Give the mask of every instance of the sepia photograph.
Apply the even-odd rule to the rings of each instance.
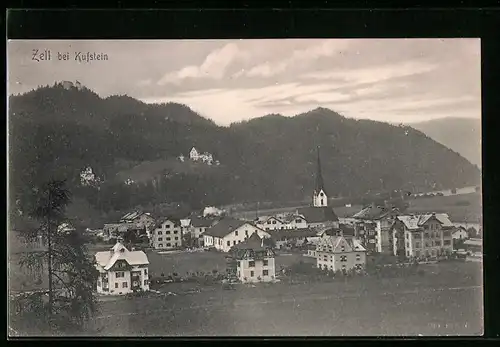
[[[480,336],[484,334],[481,148],[481,40],[472,38],[420,39],[356,39],[133,40],[7,40],[7,169],[8,337],[60,336],[127,337],[318,336],[328,337],[395,336]]]

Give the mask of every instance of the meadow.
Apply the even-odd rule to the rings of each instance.
[[[477,263],[443,263],[432,265],[421,265],[427,275],[407,277],[400,279],[379,279],[371,277],[354,278],[343,281],[308,283],[292,285],[285,282],[275,284],[237,285],[234,291],[226,291],[216,285],[203,291],[178,292],[175,296],[157,295],[102,303],[101,314],[94,320],[94,327],[100,328],[102,336],[399,336],[480,335],[483,331],[483,319],[481,265]],[[164,291],[174,291],[175,284],[165,286]]]

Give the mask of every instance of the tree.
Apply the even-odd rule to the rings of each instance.
[[[23,236],[29,241],[40,237],[48,250],[27,253],[22,256],[20,263],[22,267],[32,270],[37,269],[40,273],[46,266],[48,273],[48,302],[44,299],[44,295],[29,295],[17,298],[13,303],[17,309],[14,315],[13,323],[18,327],[18,331],[34,332],[29,329],[33,322],[26,323],[26,318],[37,321],[38,333],[60,334],[80,332],[85,328],[85,324],[97,310],[97,303],[94,291],[94,285],[97,280],[97,272],[93,264],[89,259],[84,240],[81,234],[74,229],[68,229],[59,227],[65,219],[64,215],[66,206],[70,201],[70,194],[65,185],[65,181],[53,180],[34,190],[32,210],[30,214],[33,218],[39,221],[40,225],[38,229],[26,232]]]

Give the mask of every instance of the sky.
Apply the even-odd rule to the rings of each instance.
[[[7,45],[8,57],[8,94],[23,93],[43,85],[61,81],[78,81],[103,97],[125,94],[148,103],[175,102],[186,104],[201,115],[222,125],[272,114],[292,116],[320,107],[329,108],[346,117],[397,123],[409,123],[447,117],[481,118],[481,72],[480,39],[277,39],[255,40],[115,40],[111,41],[95,40],[47,41],[9,40]],[[74,59],[84,56],[87,52],[107,55],[107,60],[79,61]],[[39,55],[47,50],[51,51],[51,60],[41,60]],[[69,52],[69,60],[58,60],[58,53]],[[35,51],[37,60],[32,58]]]

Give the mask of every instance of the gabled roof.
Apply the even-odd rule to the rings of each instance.
[[[158,220],[155,225],[155,228],[158,228],[162,226],[164,222],[169,221],[173,223],[175,227],[176,226],[181,226],[181,224],[180,219],[175,218],[171,217],[165,217]]]
[[[323,228],[316,234],[319,236],[335,236],[341,234],[345,236],[354,235],[354,229],[352,226],[344,224],[340,224],[338,228],[326,227],[328,228]]]
[[[298,214],[302,215],[308,223],[319,223],[331,221],[337,221],[339,220],[333,209],[333,208],[325,206],[326,207],[304,207],[298,209]]]
[[[444,227],[453,227],[453,224],[446,213],[435,213],[437,214],[429,213],[431,214],[407,215],[400,215],[395,218],[400,221],[404,224],[407,229],[412,230],[417,230],[421,228],[424,224],[432,218],[434,218]]]
[[[351,237],[333,236],[325,236],[317,243],[317,251],[323,251],[333,253],[341,253],[341,243],[342,245],[344,240],[347,245],[347,248],[345,248],[344,252],[361,251],[366,251],[366,249],[361,245],[360,241],[355,238]]]
[[[281,216],[279,218],[283,223],[287,223],[287,224],[292,222],[296,220],[297,219],[301,219],[305,220],[305,218],[303,216],[295,214],[289,214]]]
[[[230,218],[224,218],[217,223],[206,230],[205,235],[219,237],[224,237],[240,227],[246,224],[250,224],[249,222],[241,220]]]
[[[267,241],[263,238],[259,238],[261,237],[255,232],[248,238],[244,241],[235,245],[230,249],[233,250],[247,250],[260,251],[264,251],[270,248],[270,247],[265,244],[269,241]]]
[[[96,261],[98,265],[102,266],[106,270],[111,269],[115,263],[119,260],[124,260],[130,265],[148,265],[149,263],[147,256],[143,251],[129,251],[124,245],[119,242],[117,242],[109,251],[97,252],[95,256]]]
[[[391,215],[395,215],[399,214],[399,210],[380,206],[371,205],[364,208],[360,211],[354,214],[353,218],[357,219],[370,220],[378,220],[386,217]]]

